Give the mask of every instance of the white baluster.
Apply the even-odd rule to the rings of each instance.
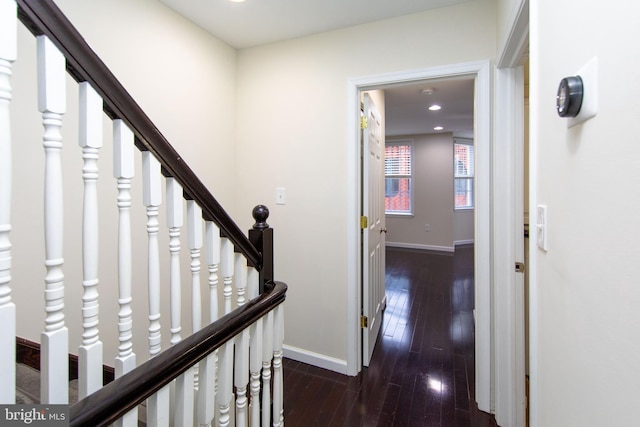
[[[246,395],[248,382],[249,364],[249,330],[245,329],[236,337],[235,356],[235,361],[234,365],[235,373],[234,377],[236,389],[236,425],[243,426],[247,425],[247,408],[248,404]],[[247,263],[246,258],[241,254],[235,253],[235,284],[237,292],[237,303],[238,307],[243,306],[246,302],[247,272]]]
[[[160,272],[158,239],[159,223],[157,218],[161,201],[161,170],[159,161],[148,151],[142,151],[143,177],[143,202],[146,207],[147,213],[148,251],[148,277],[149,299],[149,347],[150,357],[157,355],[161,349],[160,298]],[[169,425],[169,399],[169,387],[166,386],[147,400],[147,424],[153,427]]]
[[[260,413],[261,409],[260,398],[260,374],[262,365],[263,343],[263,319],[261,318],[250,327],[250,358],[249,362],[250,378],[250,426],[260,425]]]
[[[170,298],[171,320],[171,344],[174,345],[181,340],[181,287],[180,264],[180,229],[183,224],[183,190],[179,183],[174,178],[170,177],[166,181],[167,205],[167,225],[169,229],[170,243],[169,241],[170,261]]]
[[[116,119],[113,123],[114,176],[117,180],[118,192],[119,225],[118,240],[118,262],[119,302],[118,322],[119,340],[118,355],[115,360],[115,374],[118,378],[136,367],[136,356],[133,350],[132,337],[133,315],[131,306],[132,298],[132,246],[130,210],[131,204],[131,180],[134,175],[134,135],[122,120]],[[113,424],[117,427],[138,427],[138,411],[137,406],[119,420]]]
[[[203,241],[202,228],[202,209],[192,200],[187,200],[188,231],[188,241],[191,254],[192,290],[192,332],[194,333],[200,330],[202,326],[201,315],[200,270],[201,270],[200,253]]]
[[[215,404],[216,388],[217,386],[215,374],[217,369],[218,351],[214,352],[201,361],[199,366],[200,380],[197,397],[198,425],[203,427],[209,425],[214,418],[216,405]],[[205,226],[205,238],[206,260],[209,272],[209,291],[210,301],[209,322],[211,323],[218,319],[218,298],[217,294],[218,276],[218,270],[220,262],[220,231],[216,224],[210,221],[206,221]]]
[[[242,254],[236,253],[235,256],[235,284],[237,296],[237,306],[239,307],[243,306],[246,302],[247,276],[247,263],[246,259]]]
[[[161,203],[161,169],[160,164],[150,151],[142,151],[143,184],[143,202],[146,207],[147,217],[148,247],[148,277],[149,299],[149,350],[151,358],[160,352],[161,346],[160,301],[160,268],[158,240],[159,225],[158,221],[159,207]]]
[[[179,183],[174,178],[170,177],[166,179],[167,209],[167,223],[170,239],[169,245],[170,255],[170,299],[171,321],[171,344],[175,346],[181,339],[181,287],[180,264],[180,229],[183,224],[183,190]],[[188,369],[184,374],[180,375],[172,386],[172,392],[173,426],[193,425],[193,369]]]
[[[249,380],[249,329],[245,328],[235,339],[235,361],[234,365],[235,373],[234,377],[236,389],[236,426],[248,426],[248,417],[247,413],[248,409],[247,388]]]
[[[247,293],[249,300],[256,298],[259,294],[259,271],[254,268],[248,268],[247,287]]]
[[[200,330],[202,326],[201,316],[202,311],[200,281],[200,272],[201,268],[200,253],[203,241],[202,224],[202,211],[195,201],[188,199],[187,204],[188,236],[188,242],[191,256],[192,290],[192,302],[191,306],[192,318],[192,332],[194,333]],[[199,384],[199,365],[194,365],[194,382],[193,386],[198,390]]]
[[[221,244],[220,231],[217,225],[211,221],[207,221],[205,225],[206,235],[206,258],[209,272],[210,302],[210,313],[209,318],[210,322],[214,322],[219,318],[218,309],[218,295],[217,291],[218,279],[218,271],[221,260]]]
[[[175,392],[175,396],[173,400],[173,426],[194,426],[194,402],[195,398],[194,391],[194,368],[190,368],[176,378],[174,388]]]
[[[82,240],[83,260],[83,305],[82,309],[83,325],[83,340],[79,350],[79,399],[83,398],[102,387],[103,383],[103,345],[99,338],[99,314],[98,275],[99,243],[98,198],[97,187],[99,150],[103,144],[102,137],[103,133],[102,118],[102,99],[88,82],[82,82],[79,87],[80,99],[80,126],[79,143],[83,150],[84,165],[83,170],[84,189],[83,208],[83,236]]]
[[[227,238],[221,238],[221,266],[220,268],[223,281],[224,313],[227,314],[231,312],[232,308],[232,287],[234,272],[234,252],[233,243]]]
[[[217,419],[219,427],[225,427],[230,425],[230,412],[233,396],[232,388],[233,384],[233,361],[234,345],[233,340],[230,340],[219,349],[219,385],[216,398],[218,409]]]
[[[271,412],[269,409],[271,406],[271,362],[273,355],[273,331],[274,315],[273,310],[263,317],[263,342],[262,365],[262,408],[264,409],[262,412],[262,425],[267,426],[271,425]]]
[[[199,373],[200,379],[199,386],[196,392],[197,406],[196,413],[197,425],[202,426],[209,426],[212,422],[214,418],[215,407],[215,389],[216,385],[215,378],[217,355],[217,350],[203,359],[199,364]]]
[[[250,379],[250,426],[260,425],[260,403],[259,399],[260,391],[260,371],[262,364],[262,357],[263,351],[262,346],[263,322],[262,318],[250,326],[250,359],[249,363]],[[258,296],[258,286],[259,274],[256,269],[250,268],[248,274],[248,290],[249,300]]]
[[[274,356],[273,365],[274,369],[273,390],[273,426],[282,426],[284,423],[283,396],[283,380],[282,361],[283,353],[282,349],[284,328],[284,306],[281,304],[274,309]]]
[[[216,398],[219,407],[218,420],[220,426],[225,426],[229,425],[230,415],[230,409],[233,397],[232,393],[233,379],[233,350],[234,344],[232,339],[220,349],[219,356],[218,374],[219,380],[219,385]],[[234,255],[232,242],[227,238],[221,238],[220,269],[223,280],[224,313],[226,314],[232,311],[232,287],[234,272]]]
[[[65,325],[64,307],[63,240],[63,193],[61,153],[62,149],[62,117],[66,109],[65,88],[66,73],[64,56],[46,36],[38,36],[37,41],[38,71],[38,105],[43,117],[44,132],[43,143],[45,150],[45,184],[44,188],[45,238],[46,273],[45,280],[45,329],[41,336],[41,402],[49,404],[68,404],[68,331]]]
[[[16,349],[15,345],[16,323],[16,309],[11,297],[11,243],[10,239],[11,223],[10,219],[12,194],[12,157],[10,123],[10,105],[12,94],[10,79],[12,72],[12,62],[16,60],[17,50],[17,7],[14,0],[0,0],[0,326],[0,367],[0,384],[6,385],[0,388],[0,404],[15,404],[15,387],[10,385],[16,384],[15,361]]]

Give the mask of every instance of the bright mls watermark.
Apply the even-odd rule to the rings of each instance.
[[[17,404],[15,405],[0,405],[0,427],[11,426],[20,426],[29,425],[43,427],[69,427],[69,405],[43,405]]]

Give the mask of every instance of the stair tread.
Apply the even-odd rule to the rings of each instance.
[[[16,404],[40,404],[40,371],[22,363],[16,363]],[[78,399],[78,380],[73,380],[69,382],[69,401],[72,406]],[[138,409],[138,422],[139,426],[146,426],[145,420],[146,418],[146,404],[142,403]]]
[[[16,363],[16,399],[17,403],[36,404],[40,403],[40,371],[22,363]],[[76,379],[69,382],[69,401],[71,405],[78,401],[78,383]]]

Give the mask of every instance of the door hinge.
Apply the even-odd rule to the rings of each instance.
[[[520,273],[525,273],[526,268],[524,263],[520,262],[516,262],[515,265],[515,272]]]
[[[361,328],[368,328],[368,317],[363,315],[361,317]]]
[[[368,217],[366,216],[361,216],[360,221],[361,228],[364,229],[368,228]]]
[[[365,129],[368,128],[368,118],[366,116],[362,116],[364,117],[361,117],[361,129]]]

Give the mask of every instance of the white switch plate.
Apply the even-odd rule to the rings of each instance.
[[[277,187],[279,188],[276,188],[276,204],[279,205],[285,205],[285,188],[281,187]]]
[[[537,205],[537,216],[536,233],[537,245],[541,250],[547,251],[548,247],[547,234],[547,205]]]

